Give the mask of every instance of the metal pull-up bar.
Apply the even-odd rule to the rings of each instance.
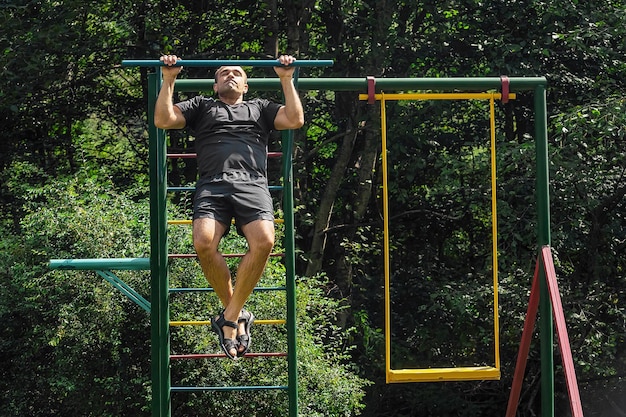
[[[232,66],[263,67],[268,67],[283,66],[278,59],[274,60],[191,60],[179,59],[174,66],[197,67],[209,67]],[[122,61],[122,67],[160,67],[165,65],[161,60],[134,60],[130,59]],[[325,67],[334,65],[332,60],[296,60],[288,66],[301,67]]]
[[[480,78],[456,77],[454,78],[377,78],[374,88],[375,92],[410,91],[473,91],[502,90],[503,84],[500,77],[486,77]],[[298,91],[314,90],[349,91],[368,92],[368,79],[364,77],[359,78],[299,77],[298,82]],[[533,90],[540,86],[546,86],[546,79],[542,77],[509,77],[509,93]],[[212,79],[178,79],[174,88],[178,91],[201,91],[205,89],[211,89],[214,82]],[[267,78],[248,78],[248,84],[251,91],[275,91],[280,88],[280,80],[275,77]]]

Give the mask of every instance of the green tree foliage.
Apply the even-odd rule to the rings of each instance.
[[[147,408],[146,397],[150,389],[146,374],[149,369],[149,324],[145,313],[127,301],[92,273],[75,271],[53,272],[46,267],[50,258],[146,256],[149,248],[146,238],[147,203],[135,204],[130,197],[115,194],[110,183],[106,184],[102,177],[83,173],[75,179],[49,181],[36,187],[23,189],[27,203],[21,223],[22,233],[16,234],[3,226],[1,316],[5,324],[2,329],[3,383],[3,412],[7,415],[131,415]],[[144,295],[150,285],[147,273],[120,273],[120,277]],[[22,166],[20,173],[29,168]]]
[[[126,43],[135,29],[128,22],[131,3],[108,2],[88,3],[77,1],[54,2],[50,1],[5,2],[0,11],[3,29],[2,69],[3,73],[1,102],[3,123],[2,142],[4,147],[0,166],[5,167],[13,155],[25,155],[51,172],[68,167],[76,168],[78,162],[71,143],[76,123],[86,119],[94,112],[106,120],[119,121],[124,108],[128,114],[128,95],[119,88],[120,80],[110,76],[112,66],[118,66],[122,56],[128,54]],[[134,108],[138,109],[141,97],[141,92],[135,96]]]
[[[28,416],[72,415],[116,416],[148,414],[150,395],[150,338],[149,315],[91,271],[50,271],[46,265],[51,258],[145,257],[149,255],[148,222],[148,203],[141,190],[118,194],[112,183],[103,181],[102,176],[80,171],[76,177],[69,179],[50,179],[38,188],[25,188],[27,205],[21,222],[22,234],[16,235],[4,227],[1,266],[0,316],[5,324],[1,331],[3,413]],[[335,301],[322,297],[316,279],[300,280],[298,293],[301,365],[302,407],[308,416],[351,415],[360,410],[364,381],[353,373],[343,353],[344,330],[328,326],[338,308]],[[173,362],[172,376],[174,385],[286,384],[286,358],[229,363],[211,361]],[[174,409],[177,416],[232,415],[254,409],[267,415],[280,415],[287,407],[287,394],[273,394],[175,397]],[[183,328],[172,331],[172,353],[219,352],[214,333],[205,325],[201,328]],[[191,297],[172,297],[172,320],[206,320],[220,307],[217,298],[199,295]],[[254,350],[285,352],[286,329],[255,326]],[[172,286],[206,286],[198,264],[188,260],[183,263],[174,263],[170,271]],[[280,318],[284,311],[285,297],[261,295],[251,300],[251,307],[260,318]],[[115,271],[116,275],[149,299],[150,276],[148,271]],[[188,228],[177,228],[170,233],[172,248],[188,251],[191,244]],[[263,278],[265,285],[278,285],[285,276],[281,262],[271,262]],[[224,250],[242,251],[242,239],[229,239]],[[28,170],[28,165],[14,171],[22,173]]]

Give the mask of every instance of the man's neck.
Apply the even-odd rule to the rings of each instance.
[[[220,101],[221,101],[229,105],[234,105],[242,102],[243,100],[243,96],[240,96],[235,98],[231,98],[223,96],[219,96]]]

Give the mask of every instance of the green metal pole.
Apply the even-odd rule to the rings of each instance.
[[[268,60],[205,60],[179,59],[175,66],[192,67],[198,67],[215,68],[226,65],[248,67],[273,67],[282,65],[278,59]],[[122,66],[127,67],[163,67],[165,64],[159,60],[135,60],[129,59],[122,61]],[[323,67],[332,66],[334,62],[331,60],[298,60],[289,65],[296,67]]]
[[[538,240],[539,252],[544,245],[551,245],[550,225],[549,176],[546,91],[545,85],[540,85],[535,88],[534,99],[535,134],[537,173],[537,204],[538,226]],[[539,315],[540,343],[541,373],[541,412],[543,417],[554,417],[554,368],[553,347],[554,333],[552,317],[552,309],[544,269],[540,267],[540,292]]]
[[[49,265],[51,269],[72,270],[146,270],[150,269],[150,262],[149,258],[97,258],[95,259],[51,259]]]
[[[169,291],[167,245],[166,186],[166,147],[164,131],[155,127],[153,122],[154,108],[161,83],[161,71],[158,67],[155,72],[148,75],[148,119],[149,141],[150,203],[151,254],[150,258],[151,278],[151,325],[152,413],[152,417],[171,417],[170,389],[169,336]]]
[[[375,92],[385,91],[430,90],[436,91],[447,90],[481,90],[500,89],[503,81],[498,77],[487,77],[475,78],[458,77],[454,78],[375,78]],[[368,82],[366,77],[360,78],[300,78],[298,82],[298,91],[315,90],[352,91],[367,93]],[[538,85],[546,84],[545,77],[509,77],[510,91],[532,91]],[[213,79],[179,79],[175,86],[176,91],[212,91]],[[280,80],[273,78],[249,78],[248,83],[250,91],[276,91],[280,89]]]
[[[283,134],[283,173],[284,177],[283,182],[283,204],[285,235],[285,243],[286,291],[287,315],[288,368],[289,417],[298,417],[298,385],[297,352],[296,297],[295,270],[295,249],[294,226],[293,203],[293,184],[292,155],[293,131],[291,130]]]
[[[285,256],[286,278],[287,326],[288,358],[288,381],[289,417],[298,417],[298,380],[297,355],[296,297],[295,268],[295,255],[294,216],[293,209],[294,205],[293,190],[293,150],[294,130],[289,130],[282,135],[283,139],[282,147],[283,155],[283,204],[285,235]],[[294,76],[294,82],[297,88],[299,72],[296,68]]]

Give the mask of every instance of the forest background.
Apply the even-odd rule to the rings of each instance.
[[[344,0],[322,1],[25,1],[0,2],[0,283],[0,416],[121,416],[150,415],[149,321],[147,315],[92,272],[49,271],[49,258],[149,257],[145,70],[121,68],[122,58],[152,59],[169,52],[190,59],[269,59],[285,52],[303,59],[333,59],[332,68],[302,70],[302,77],[430,77],[541,76],[547,77],[552,243],[585,416],[623,416],[626,412],[626,196],[626,4],[621,1],[356,1]],[[526,92],[496,109],[502,379],[498,381],[385,385],[384,372],[381,164],[381,146],[378,108],[358,101],[357,92],[302,91],[307,123],[296,135],[294,158],[298,292],[300,407],[303,416],[489,416],[504,415],[537,252],[536,234],[533,96]],[[394,365],[411,367],[489,364],[493,359],[488,103],[431,101],[388,104]],[[174,416],[284,415],[287,399],[280,393],[182,395],[172,398]],[[177,365],[171,370],[176,383],[241,382],[273,383],[284,378],[284,363],[274,359],[233,365],[219,361]],[[535,416],[540,414],[539,346],[533,341],[518,416]],[[206,329],[172,331],[172,347],[178,352],[216,351],[215,337]],[[210,296],[172,297],[172,314],[182,319],[206,318],[218,306]],[[196,263],[173,261],[170,273],[173,285],[204,285]],[[256,326],[255,350],[284,348],[283,329],[266,330]],[[196,176],[193,161],[172,163],[169,179],[174,186],[192,184]],[[263,319],[280,313],[284,299],[260,296],[250,301]],[[568,416],[569,408],[561,366],[556,366],[556,415]],[[149,299],[149,276],[144,272],[120,273],[120,277]],[[169,228],[172,250],[191,250],[189,228]],[[171,133],[169,145],[172,152],[193,151],[193,139],[188,132]],[[189,198],[171,197],[170,217],[189,215]],[[281,282],[282,264],[272,261],[262,279],[267,283]],[[241,250],[242,241],[232,234],[223,250]],[[207,77],[206,70],[187,68],[183,77]],[[254,69],[250,77],[273,77],[271,71]]]

